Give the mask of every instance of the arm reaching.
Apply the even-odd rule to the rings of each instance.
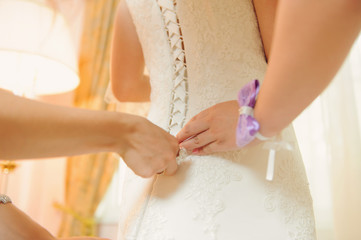
[[[120,154],[128,166],[137,174],[144,177],[149,177],[167,168],[166,174],[172,175],[176,170],[177,166],[175,158],[178,150],[178,144],[175,138],[144,118],[122,113],[102,111],[96,111],[66,107],[56,106],[18,97],[0,89],[0,136],[0,159],[10,159],[39,158],[75,155],[100,152],[116,152]]]
[[[322,0],[318,1],[308,0],[279,0],[273,38],[269,37],[273,30],[273,24],[266,21],[264,17],[259,16],[261,32],[267,34],[263,38],[264,44],[272,49],[265,53],[269,58],[269,64],[264,81],[261,87],[254,114],[260,125],[260,133],[267,137],[274,136],[293,121],[327,86],[339,69],[361,29],[361,2],[356,0]],[[221,103],[225,106],[216,105],[195,116],[180,132],[177,137],[180,142],[180,146],[197,153],[204,154],[221,151],[231,150],[235,149],[235,129],[238,113],[234,108],[236,101]],[[263,10],[256,7],[268,7],[263,0],[255,0],[256,11],[262,14]],[[228,120],[221,123],[215,117],[205,118],[201,116],[220,116]],[[202,142],[199,138],[193,136],[202,136]],[[232,137],[232,139],[225,141],[227,137]],[[268,18],[272,19],[271,13]]]

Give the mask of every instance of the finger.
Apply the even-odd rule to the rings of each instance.
[[[175,174],[178,168],[178,165],[174,156],[174,160],[173,158],[171,162],[170,160],[169,163],[167,167],[164,172],[164,175],[171,176]]]
[[[123,159],[127,166],[137,175],[143,178],[149,178],[156,174],[154,167],[150,166],[153,161],[151,161],[151,158],[147,158],[140,155],[139,154],[138,152],[134,151],[128,151],[123,157]]]
[[[165,171],[163,171],[162,175],[173,175],[176,173],[178,166],[176,161],[176,157],[179,151],[179,145],[177,140],[174,136],[170,135],[169,136],[169,148],[165,150],[167,150],[168,151],[163,151],[164,169],[161,169]]]
[[[201,148],[197,149],[196,150],[195,155],[208,155],[214,153],[219,152],[218,146],[216,142],[213,142]]]
[[[158,171],[157,174],[159,175],[163,175],[165,170],[166,170],[165,168],[164,170]]]
[[[176,136],[179,142],[183,142],[183,141],[209,129],[209,125],[208,124],[206,120],[205,122],[205,118],[202,118],[197,115],[198,116],[193,117],[181,130]]]
[[[184,141],[180,144],[180,147],[182,147],[186,149],[188,151],[193,151],[194,149],[201,148],[215,141],[216,140],[214,136],[211,133],[210,135],[210,131],[205,131],[188,140]]]

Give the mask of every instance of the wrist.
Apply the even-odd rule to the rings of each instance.
[[[259,105],[258,101],[254,109],[254,116],[257,121],[258,121],[259,125],[259,133],[262,135],[266,137],[271,138],[277,135],[281,130],[277,124],[278,123],[274,124],[274,122],[275,122],[273,117],[268,115],[269,116],[264,115],[267,114],[266,112],[261,110],[259,106]],[[278,122],[280,121],[275,121]]]
[[[281,149],[292,150],[292,146],[288,143],[281,140],[276,139],[277,132],[275,127],[271,128],[268,119],[262,118],[262,115],[258,115],[261,111],[256,107],[256,103],[257,97],[259,90],[259,84],[258,80],[253,80],[245,85],[238,93],[238,101],[240,108],[239,112],[240,112],[236,134],[236,139],[238,147],[243,147],[252,142],[255,138],[265,142],[263,147],[269,149],[269,154],[266,178],[268,180],[273,180],[274,168],[275,156],[275,152]]]
[[[139,122],[139,117],[130,114],[115,112],[107,112],[109,113],[107,121],[105,125],[107,129],[106,129],[104,138],[105,140],[103,144],[107,152],[116,152],[122,155],[128,148],[130,136],[136,131],[137,126]]]
[[[254,116],[256,120],[257,120],[259,124],[259,128],[258,132],[263,136],[269,138],[271,138],[277,135],[279,131],[269,125],[269,121],[263,121],[263,119],[258,117],[259,115],[256,114],[256,110],[254,113]]]
[[[262,141],[267,141],[271,139],[267,136],[262,135],[259,131],[260,129],[260,124],[257,120],[254,115],[254,110],[256,103],[257,96],[259,91],[259,80],[253,80],[242,87],[238,93],[239,116],[237,125],[236,134],[236,142],[237,146],[241,148],[247,145],[251,142],[256,138]]]

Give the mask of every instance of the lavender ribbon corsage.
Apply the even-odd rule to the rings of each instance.
[[[236,133],[236,143],[240,148],[245,146],[253,140],[256,136],[259,130],[260,126],[257,120],[253,116],[253,110],[255,106],[256,102],[256,98],[259,91],[259,80],[253,80],[245,85],[238,93],[238,103],[240,107],[239,112],[240,115],[238,121]]]
[[[267,168],[266,179],[270,181],[273,179],[274,173],[275,157],[276,151],[283,149],[288,150],[293,150],[293,146],[288,142],[278,140],[274,137],[270,138],[264,136],[259,133],[260,126],[257,120],[254,118],[253,113],[256,102],[256,100],[259,90],[259,80],[253,80],[247,84],[239,91],[238,96],[238,103],[240,107],[239,112],[239,117],[236,132],[236,143],[240,148],[245,146],[256,138],[262,141],[268,141],[264,144],[263,148],[269,150],[268,164]]]

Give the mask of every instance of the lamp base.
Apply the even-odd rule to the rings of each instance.
[[[12,161],[0,161],[0,167],[1,171],[0,178],[0,194],[6,194],[7,190],[8,180],[8,174],[12,172],[16,169],[17,165],[17,164]]]

